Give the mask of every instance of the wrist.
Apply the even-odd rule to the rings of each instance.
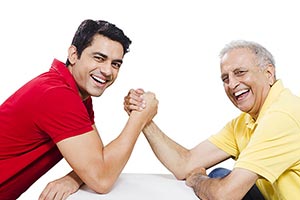
[[[144,126],[143,131],[144,135],[153,134],[151,133],[157,132],[158,128],[159,129],[153,121],[152,119],[151,121]]]
[[[77,174],[73,171],[71,172],[67,175],[68,179],[69,177],[71,181],[78,185],[79,188],[83,183],[83,182]]]

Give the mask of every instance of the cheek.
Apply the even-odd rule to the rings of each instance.
[[[224,88],[225,90],[225,92],[227,96],[230,100],[234,100],[233,99],[232,95],[229,89],[228,88]]]
[[[74,74],[73,72],[74,78],[75,78],[77,82],[83,82],[90,78],[90,76],[88,72],[88,71],[83,68],[76,68],[78,69],[74,70]]]
[[[265,89],[264,88],[269,86],[269,82],[267,78],[266,80],[266,77],[262,76],[257,76],[255,79],[255,77],[247,82],[249,83],[248,85],[250,86],[253,93],[256,93],[261,91]]]
[[[118,77],[119,69],[113,69],[112,73],[113,77],[113,79],[116,79]]]
[[[231,91],[228,87],[224,86],[224,89],[227,96],[231,102],[235,105],[235,97],[233,96]]]
[[[229,96],[230,92],[229,93],[230,90],[228,86],[223,85],[224,90],[227,96]]]

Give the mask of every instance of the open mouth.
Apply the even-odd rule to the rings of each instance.
[[[106,82],[106,80],[104,80],[96,76],[92,75],[91,74],[91,78],[98,83],[103,84],[107,83]]]
[[[243,89],[245,90],[241,90],[235,93],[234,94],[235,99],[236,97],[236,100],[241,100],[245,97],[246,97],[249,92],[249,89]]]

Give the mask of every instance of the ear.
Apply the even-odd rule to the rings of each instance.
[[[264,71],[265,71],[265,74],[269,82],[269,84],[271,87],[274,83],[276,79],[275,76],[275,68],[272,64],[268,64]]]
[[[78,59],[77,50],[77,48],[73,45],[71,45],[68,50],[68,59],[71,65],[75,64],[77,59]]]

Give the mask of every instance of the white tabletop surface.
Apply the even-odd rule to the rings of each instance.
[[[126,173],[122,173],[113,188],[108,194],[98,194],[93,191],[84,185],[75,193],[70,196],[67,200],[133,200],[199,200],[196,196],[193,191],[190,187],[186,186],[184,181],[177,180],[173,175],[169,174],[144,174]]]

